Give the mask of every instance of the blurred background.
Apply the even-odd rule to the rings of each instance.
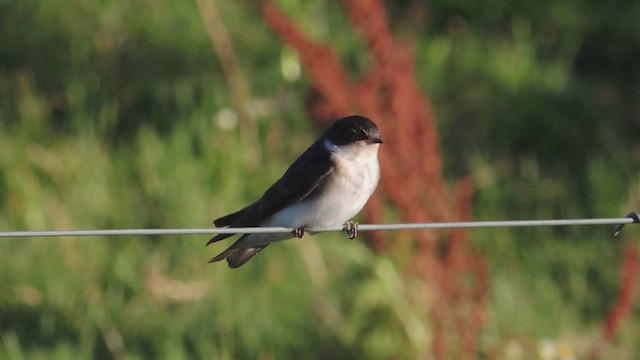
[[[411,144],[440,139],[427,158],[440,163],[432,181],[445,189],[434,195],[446,214],[433,210],[420,220],[496,220],[615,217],[640,209],[638,168],[640,164],[640,2],[627,1],[483,1],[275,0],[266,4],[250,0],[50,1],[0,0],[0,230],[208,227],[215,218],[255,200],[317,136],[341,107],[321,108],[332,88],[323,87],[322,77],[336,79],[336,94],[375,87],[379,98],[404,99],[426,137],[416,136]],[[569,359],[588,358],[635,359],[640,351],[636,293],[638,271],[637,228],[628,225],[620,240],[611,241],[609,225],[555,228],[507,228],[445,233],[386,232],[347,241],[345,234],[323,234],[274,245],[239,270],[205,262],[229,244],[204,247],[207,236],[167,236],[79,238],[21,238],[0,240],[0,359],[98,358],[333,359]],[[369,113],[361,95],[356,111],[372,117],[383,129],[383,184],[360,220],[402,221],[419,212],[400,207],[392,172],[420,179],[420,169],[392,165],[412,149],[396,150],[402,135],[394,129],[410,121],[383,107]],[[378,44],[391,44],[407,66],[385,67]],[[326,54],[334,54],[344,72],[321,68]],[[393,85],[397,77],[414,95],[400,96]],[[313,52],[302,45],[315,44],[330,52]],[[305,39],[296,43],[288,23]],[[428,190],[416,180],[414,195]]]

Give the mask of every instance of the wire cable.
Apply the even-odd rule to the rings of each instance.
[[[379,224],[361,224],[357,226],[357,231],[400,230],[437,229],[472,228],[521,227],[558,226],[585,225],[616,225],[612,235],[617,236],[625,224],[640,223],[640,218],[637,213],[633,212],[622,218],[561,219],[543,220],[479,221],[459,222],[413,223]],[[87,230],[55,230],[33,231],[0,231],[0,238],[31,237],[96,236],[125,236],[148,235],[182,235],[225,234],[268,233],[290,233],[296,229],[281,227],[239,227],[237,228],[187,228],[165,229],[109,229]],[[335,227],[319,229],[304,229],[309,233],[331,232],[344,231],[345,227]]]

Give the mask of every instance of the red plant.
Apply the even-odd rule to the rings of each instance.
[[[417,77],[412,46],[398,43],[389,30],[386,11],[381,0],[343,0],[350,22],[367,44],[373,59],[370,68],[358,83],[350,83],[346,72],[334,50],[309,39],[296,28],[293,22],[269,1],[263,2],[262,10],[267,23],[290,45],[298,51],[311,82],[314,94],[309,103],[309,109],[314,118],[324,123],[352,113],[360,113],[375,120],[386,142],[380,152],[381,170],[381,188],[370,201],[365,212],[366,222],[379,223],[384,221],[384,203],[389,202],[404,222],[462,221],[470,218],[472,183],[467,179],[459,180],[452,191],[445,183],[437,129],[430,103],[415,81]],[[457,229],[439,232],[423,230],[394,235],[412,238],[411,253],[407,268],[412,279],[421,279],[425,285],[425,297],[416,301],[428,299],[433,320],[433,358],[476,357],[478,335],[486,320],[489,280],[488,268],[482,255],[470,250],[466,230]],[[380,233],[368,236],[367,241],[376,251],[386,251],[388,244]]]
[[[605,346],[614,339],[623,320],[631,315],[636,300],[637,292],[637,288],[640,272],[640,262],[638,249],[632,242],[626,242],[624,249],[624,256],[621,268],[621,282],[618,297],[612,308],[609,311],[606,317],[601,341],[595,345],[590,354],[591,358],[598,359],[602,358]]]
[[[639,269],[638,251],[632,243],[627,243],[624,252],[624,257],[621,272],[622,282],[619,295],[615,304],[608,314],[606,320],[603,335],[604,342],[610,342],[616,334],[621,321],[630,314],[633,309],[635,296],[637,292],[637,288]]]

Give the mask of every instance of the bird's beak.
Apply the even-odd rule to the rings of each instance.
[[[373,138],[371,138],[366,140],[365,142],[368,144],[382,144],[383,142],[383,140],[381,138],[377,137]]]

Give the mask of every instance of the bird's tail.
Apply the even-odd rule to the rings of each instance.
[[[219,261],[226,259],[230,268],[236,268],[241,266],[251,259],[255,255],[267,246],[269,244],[255,247],[245,248],[241,248],[235,247],[235,244],[229,248],[207,262],[211,263]]]

